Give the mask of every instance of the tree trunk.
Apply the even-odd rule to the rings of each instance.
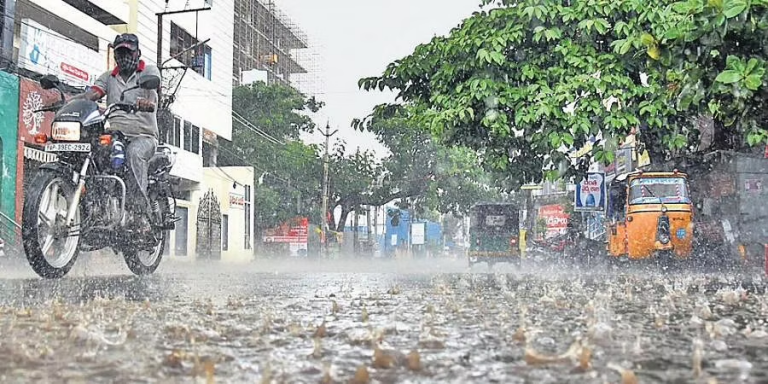
[[[354,211],[353,222],[354,229],[353,236],[353,249],[355,257],[359,256],[358,255],[359,247],[358,248],[359,238],[358,228],[359,226],[359,212],[357,207]]]
[[[324,217],[326,218],[327,222],[327,227],[330,229],[337,227],[336,226],[335,216],[334,212],[336,206],[332,206],[334,207],[328,207],[329,211],[324,213]]]
[[[352,210],[349,207],[342,205],[342,210],[336,229],[337,232],[343,232],[348,216]]]

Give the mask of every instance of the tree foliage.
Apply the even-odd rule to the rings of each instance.
[[[274,227],[295,216],[319,217],[322,165],[317,146],[304,144],[299,139],[301,132],[313,132],[315,123],[303,112],[316,111],[324,105],[312,99],[308,99],[291,87],[279,84],[267,85],[261,81],[251,85],[236,87],[233,91],[233,126],[232,141],[221,141],[219,150],[218,163],[222,166],[232,165],[251,166],[255,167],[254,211],[258,228]]]
[[[468,147],[479,152],[487,169],[501,171],[518,184],[542,179],[544,169],[551,176],[563,176],[586,169],[586,160],[575,167],[566,153],[583,147],[591,135],[603,138],[591,154],[596,161],[611,162],[614,150],[633,129],[640,128],[640,139],[650,151],[655,162],[680,154],[715,148],[743,149],[768,141],[765,125],[766,113],[765,65],[768,54],[768,0],[713,0],[663,1],[623,0],[566,1],[550,0],[484,0],[486,7],[466,19],[448,35],[416,47],[413,54],[389,64],[381,76],[361,79],[360,86],[367,90],[388,88],[397,91],[400,104],[380,105],[359,127],[370,126],[373,119],[390,117],[405,106],[419,111],[418,120],[446,143]],[[703,114],[714,120],[715,132],[712,148],[699,148],[701,130],[696,118]]]
[[[329,194],[330,202],[329,209],[333,212],[336,207],[341,207],[340,217],[331,216],[331,225],[341,232],[347,221],[348,215],[353,212],[359,211],[362,205],[373,205],[372,195],[377,175],[383,171],[377,161],[374,154],[370,151],[363,151],[359,149],[350,155],[346,155],[346,144],[339,140],[329,157],[329,169],[333,171],[329,173]]]
[[[481,200],[499,198],[499,190],[492,187],[492,179],[479,167],[480,162],[475,152],[461,147],[449,147],[437,142],[411,111],[404,110],[390,117],[371,119],[365,128],[371,132],[390,150],[391,154],[383,160],[381,176],[372,194],[374,200],[383,204],[394,199],[401,199],[400,208],[412,208],[416,214],[424,217],[434,212],[461,215],[465,214],[471,205]]]
[[[425,128],[419,126],[407,116],[378,120],[369,128],[392,153],[382,161],[378,161],[373,152],[360,150],[348,155],[344,142],[338,142],[331,150],[329,156],[329,211],[341,207],[341,217],[332,217],[330,226],[338,231],[343,230],[348,215],[364,206],[380,206],[395,200],[407,200],[416,213],[425,215],[431,212],[445,212],[464,213],[476,200],[492,194],[493,189],[487,187],[484,173],[477,171],[478,159],[472,151],[448,148],[435,142]],[[300,133],[315,130],[315,124],[302,112],[319,109],[323,105],[307,98],[292,88],[277,84],[254,83],[253,85],[238,87],[233,91],[233,140],[222,142],[219,149],[219,165],[240,165],[253,166],[256,171],[256,187],[254,191],[254,208],[259,228],[274,227],[295,216],[308,216],[313,223],[320,217],[323,167],[322,156],[324,149],[319,146],[305,144],[299,140]]]

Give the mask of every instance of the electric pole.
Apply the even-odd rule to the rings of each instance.
[[[329,170],[329,155],[330,137],[336,134],[339,130],[335,130],[329,134],[330,128],[329,122],[327,124],[325,131],[321,131],[321,133],[325,138],[325,148],[323,162],[323,187],[321,220],[323,233],[323,246],[322,244],[324,258],[328,258],[328,232],[329,232],[327,216],[328,212],[328,198],[329,182],[328,178]]]

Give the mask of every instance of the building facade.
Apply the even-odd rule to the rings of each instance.
[[[170,238],[169,257],[183,259],[194,259],[200,234],[196,232],[200,204],[205,196],[204,179],[204,166],[211,162],[204,159],[204,147],[221,139],[230,140],[232,129],[232,97],[231,76],[233,44],[233,2],[211,2],[207,0],[188,1],[184,0],[130,0],[131,18],[124,27],[126,31],[136,33],[142,45],[142,55],[146,61],[154,63],[160,60],[163,71],[163,91],[165,95],[175,91],[174,100],[170,105],[170,119],[162,120],[161,141],[177,148],[177,161],[172,173],[178,180],[177,215],[180,219]],[[163,13],[160,29],[158,13]],[[180,67],[188,67],[184,74]]]
[[[15,124],[0,124],[18,126],[17,139],[3,134],[3,154],[4,181],[12,176],[17,181],[14,189],[2,183],[2,212],[11,217],[10,225],[20,222],[24,180],[29,178],[40,164],[56,160],[55,155],[41,151],[33,143],[34,134],[49,129],[53,113],[33,112],[55,95],[43,90],[31,78],[45,74],[56,74],[73,92],[81,92],[103,72],[114,67],[110,45],[118,33],[131,32],[139,36],[142,59],[149,64],[161,64],[172,69],[163,71],[163,90],[179,88],[170,107],[171,115],[170,123],[163,126],[160,141],[177,147],[177,162],[172,173],[178,183],[178,215],[181,219],[171,237],[172,247],[168,250],[171,257],[193,258],[197,238],[195,221],[203,183],[203,143],[231,138],[231,92],[233,3],[219,2],[213,6],[210,1],[160,0],[1,0],[4,14],[3,39],[12,41],[13,53],[3,50],[3,69],[16,75],[2,81],[17,82],[18,111]],[[8,153],[6,140],[16,142],[14,154]],[[9,196],[16,201],[12,211],[5,206]],[[171,12],[164,16],[159,29],[157,13]],[[182,66],[190,67],[183,76]]]
[[[234,0],[234,55],[232,77],[233,85],[249,84],[255,81],[263,81],[269,84],[276,82],[294,86],[291,75],[306,74],[307,70],[299,61],[298,52],[309,48],[307,37],[292,20],[275,6],[274,0]]]
[[[207,246],[202,246],[198,243],[197,257],[207,256],[229,262],[247,262],[253,259],[254,232],[253,217],[253,197],[254,169],[250,167],[205,167],[204,174],[203,191],[204,195],[199,205],[198,236],[202,243],[209,239],[215,239],[218,232],[220,236],[220,254],[216,258],[217,252],[205,253],[211,249],[216,250],[216,242]],[[214,218],[221,217],[218,226],[215,220],[207,221],[208,216]],[[207,203],[216,201],[218,205]]]
[[[172,232],[166,251],[167,257],[193,260],[201,242],[213,247],[210,226],[205,228],[205,239],[199,232],[201,216],[211,216],[200,207],[209,207],[212,194],[223,204],[229,203],[232,191],[225,193],[217,183],[222,182],[225,187],[243,189],[235,205],[220,205],[221,216],[217,220],[223,228],[219,236],[222,259],[236,259],[253,247],[252,206],[253,174],[234,168],[236,182],[218,179],[214,176],[224,168],[216,168],[216,148],[220,140],[232,140],[232,84],[242,84],[242,72],[252,81],[266,73],[264,81],[291,83],[290,74],[307,72],[295,59],[295,51],[307,47],[306,38],[286,16],[278,11],[270,1],[246,0],[215,2],[208,0],[0,0],[0,11],[4,16],[1,31],[0,69],[11,73],[0,80],[11,85],[4,88],[4,102],[8,97],[15,101],[2,106],[4,111],[16,110],[3,116],[7,121],[1,121],[0,164],[2,168],[0,210],[8,219],[2,224],[11,227],[20,223],[24,180],[28,180],[42,163],[56,160],[55,155],[42,151],[34,143],[34,134],[48,130],[53,114],[33,111],[49,102],[56,94],[42,89],[33,79],[42,74],[57,74],[71,93],[83,92],[103,72],[115,66],[110,44],[118,33],[131,32],[138,36],[144,62],[161,66],[163,78],[161,104],[158,114],[161,143],[176,147],[177,162],[172,171],[177,191],[177,228]],[[250,231],[249,240],[231,234]],[[240,208],[244,214],[227,213]],[[167,106],[162,100],[173,100]]]

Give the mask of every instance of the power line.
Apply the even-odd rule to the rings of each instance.
[[[279,140],[270,135],[257,127],[237,113],[236,111],[232,110],[233,121],[234,119],[253,132],[263,137],[269,141],[275,143],[273,144],[278,144],[285,145],[286,143]]]
[[[229,154],[235,158],[239,162],[241,162],[251,166],[260,171],[264,173],[269,173],[277,180],[287,184],[290,187],[298,191],[300,190],[295,187],[291,186],[290,181],[284,179],[265,169],[259,166],[254,163],[244,159],[239,155],[225,147],[219,147],[219,149]]]

